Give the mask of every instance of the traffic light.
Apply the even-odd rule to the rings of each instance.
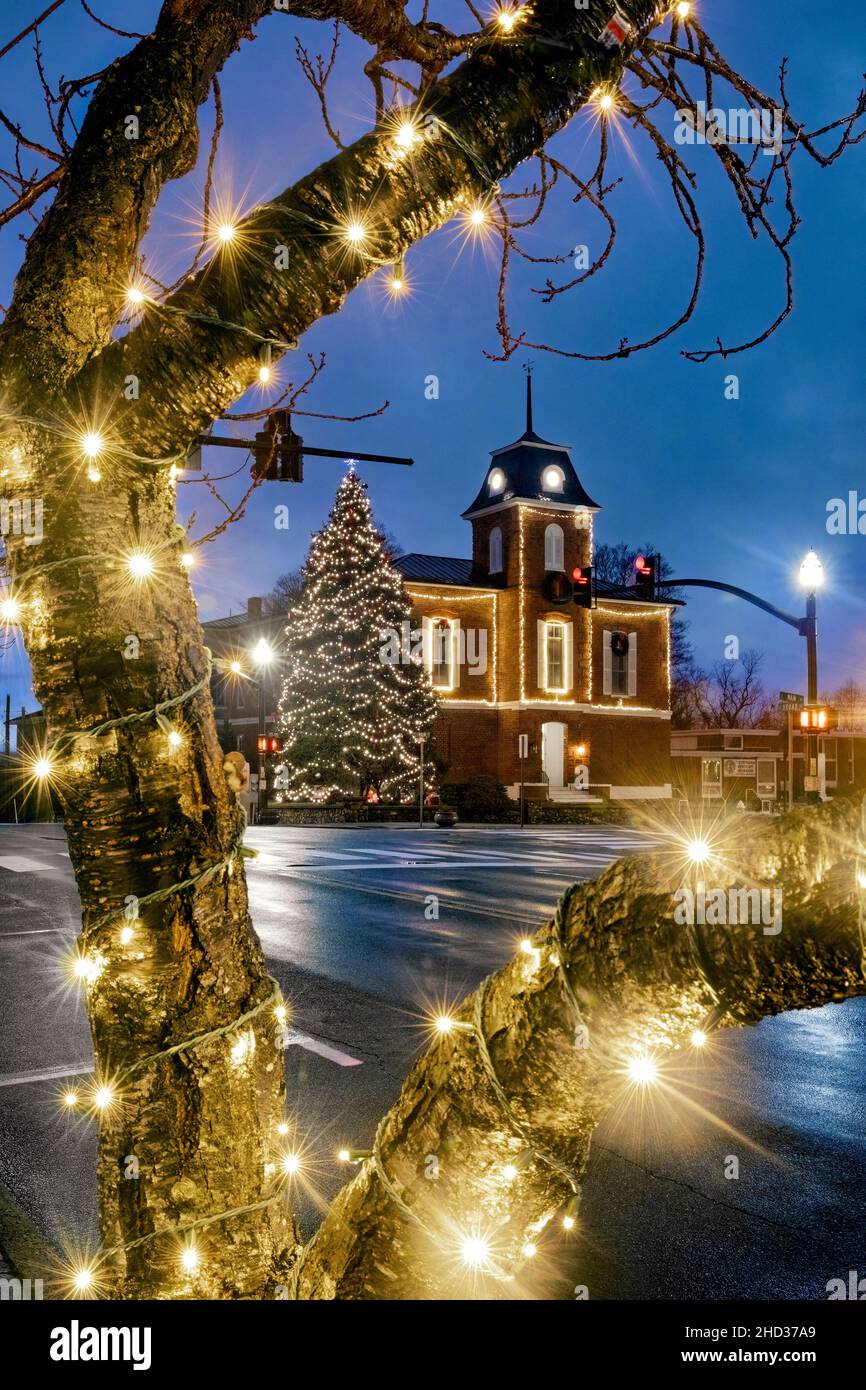
[[[282,751],[282,741],[280,737],[271,735],[259,735],[257,741],[257,745],[259,753],[278,753]]]
[[[571,581],[563,571],[551,571],[545,577],[543,588],[544,595],[550,602],[560,605],[568,603],[573,598],[573,587]]]
[[[646,557],[642,554],[638,554],[634,560],[635,574],[635,582],[634,586],[636,594],[643,599],[654,601],[656,597],[657,556]]]
[[[290,412],[285,410],[276,410],[269,415],[264,430],[256,433],[252,450],[254,458],[252,476],[256,478],[299,483],[303,481],[303,439],[292,430]]]
[[[593,569],[591,565],[574,567],[572,577],[574,587],[573,594],[573,601],[577,606],[588,609],[592,608],[594,598]]]
[[[800,727],[803,731],[823,733],[838,728],[838,710],[832,707],[824,706],[805,706],[800,710],[799,717]]]

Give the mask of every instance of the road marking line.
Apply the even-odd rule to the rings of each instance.
[[[532,918],[501,910],[464,902],[459,903],[444,899],[440,893],[440,905],[450,910],[473,914],[491,916],[532,928],[538,927],[544,918]],[[329,878],[317,873],[316,877],[310,880],[314,883],[335,886],[346,891],[352,891],[377,896],[385,896],[420,904],[422,896],[422,890],[413,893],[359,885]]]
[[[352,1067],[364,1064],[360,1059],[356,1059],[342,1052],[315,1038],[290,1028],[286,1033],[286,1047],[295,1045],[317,1054],[343,1067]]]
[[[37,872],[50,870],[51,866],[45,863],[17,855],[10,855],[0,858],[0,868],[4,868],[12,872]]]
[[[567,877],[577,869],[583,868],[595,871],[615,861],[618,856],[600,858],[597,856],[570,856],[559,861],[549,862],[524,858],[492,862],[488,859],[444,859],[427,861],[416,867],[423,870],[432,870],[444,868],[468,869],[477,867],[490,869],[527,868],[535,867],[548,871],[555,868]],[[411,872],[411,866],[356,861],[350,864],[331,862],[324,864],[291,864],[272,868],[260,865],[253,865],[253,873],[274,873],[278,875],[316,873],[322,870],[367,872],[372,871]]]
[[[86,1075],[92,1073],[94,1069],[92,1062],[74,1063],[36,1071],[27,1071],[16,1074],[0,1074],[0,1087],[16,1086],[49,1080],[55,1080],[76,1075]]]
[[[12,931],[0,932],[0,941],[9,937],[15,937],[36,934],[45,934],[62,933],[69,931],[74,934],[75,928],[61,928],[40,929],[31,929]]]

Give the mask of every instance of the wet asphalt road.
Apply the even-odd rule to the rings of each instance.
[[[590,1298],[825,1298],[827,1280],[866,1269],[866,1000],[856,1000],[805,1014],[788,1014],[752,1029],[719,1034],[678,1093],[659,1093],[642,1112],[632,1107],[613,1114],[597,1132],[569,1279],[588,1286]],[[418,1023],[425,1001],[456,999],[509,957],[519,937],[549,913],[563,887],[640,844],[640,837],[617,828],[457,829],[362,828],[252,829],[248,839],[262,854],[249,871],[252,914],[272,969],[295,1008],[296,1042],[286,1051],[287,1087],[317,1160],[316,1188],[326,1199],[345,1177],[331,1159],[341,1143],[366,1146],[421,1045]],[[59,826],[0,827],[0,1178],[44,1230],[64,1240],[94,1240],[93,1135],[58,1115],[54,1097],[64,1075],[90,1065],[89,1036],[81,1005],[63,986],[59,961],[76,934],[77,898]],[[304,1213],[306,1225],[315,1221],[312,1205]]]

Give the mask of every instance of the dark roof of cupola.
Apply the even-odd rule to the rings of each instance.
[[[522,436],[510,445],[491,451],[491,464],[476,498],[462,516],[468,519],[483,512],[518,499],[550,504],[599,510],[599,506],[584,489],[573,466],[567,446],[543,440],[533,429],[531,376],[527,374],[526,427]],[[558,469],[559,475],[556,486],[547,487],[545,475],[548,469]]]

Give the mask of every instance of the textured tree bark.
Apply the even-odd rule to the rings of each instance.
[[[628,1060],[648,1054],[658,1062],[660,1088],[675,1098],[691,1039],[716,1002],[710,981],[724,982],[726,1003],[747,1023],[787,1009],[811,1007],[865,993],[854,882],[860,808],[837,801],[825,809],[795,813],[756,832],[753,822],[711,867],[713,887],[768,885],[783,891],[783,927],[778,935],[765,935],[763,925],[701,928],[698,960],[688,929],[675,922],[673,893],[687,881],[679,851],[621,861],[571,895],[560,942],[549,924],[535,936],[536,958],[521,952],[459,1009],[456,1018],[481,1024],[495,1075],[507,1093],[507,1106],[499,1099],[475,1032],[456,1031],[434,1042],[407,1079],[399,1100],[379,1127],[375,1152],[337,1199],[295,1269],[294,1292],[302,1299],[376,1299],[533,1296],[539,1290],[537,1269],[524,1254],[527,1245],[542,1245],[557,1214],[573,1214],[571,1176],[578,1182],[586,1167],[593,1130],[614,1103],[629,1103]],[[491,1251],[481,1269],[470,1275],[461,1257],[462,1242],[481,1235]],[[553,956],[561,960],[588,1030],[589,1047],[575,1033],[576,1014]]]
[[[5,428],[2,447],[25,451],[15,481],[22,492],[43,500],[45,539],[37,548],[10,540],[9,565],[25,611],[22,625],[51,739],[174,700],[206,675],[206,654],[180,552],[168,466],[141,461],[174,455],[245,390],[255,372],[257,347],[250,337],[185,315],[221,317],[263,334],[294,335],[338,307],[349,288],[450,217],[458,201],[512,170],[573,114],[594,79],[616,74],[622,57],[594,45],[597,23],[562,0],[541,0],[536,38],[554,34],[559,48],[484,49],[431,91],[427,108],[445,124],[410,169],[371,134],[248,220],[242,275],[220,258],[174,298],[172,315],[151,310],[127,339],[110,345],[128,274],[161,186],[192,168],[197,148],[196,111],[215,72],[271,6],[263,0],[169,0],[152,35],[111,67],[94,96],[54,202],[31,238],[0,337],[2,412],[61,424],[63,436],[27,423]],[[118,1078],[119,1105],[103,1114],[100,1131],[99,1183],[103,1236],[114,1293],[133,1297],[256,1296],[280,1283],[295,1237],[283,1202],[263,1206],[274,1191],[275,1134],[283,1103],[283,1072],[268,1010],[251,1025],[259,1046],[247,1060],[233,1059],[230,1032],[147,1064],[147,1058],[200,1033],[221,1029],[269,998],[271,986],[249,919],[242,866],[144,907],[130,941],[121,940],[123,899],[170,888],[224,861],[238,840],[238,812],[223,778],[209,694],[204,690],[172,716],[184,740],[174,753],[152,719],[67,746],[56,765],[84,923],[81,947],[102,967],[87,991],[99,1076]],[[374,261],[336,255],[331,230],[352,203],[367,205],[376,187]],[[347,21],[360,32],[397,41],[402,10],[352,0]],[[194,1278],[180,1268],[175,1229],[249,1206],[256,1209],[201,1228],[202,1269]],[[73,432],[103,427],[112,445],[98,487],[90,486]],[[123,556],[141,547],[156,555],[157,573],[150,584],[130,584]],[[275,273],[274,239],[291,247],[291,274]],[[654,9],[648,0],[627,0],[631,17],[642,23]],[[340,14],[340,6],[301,2],[298,12]],[[128,376],[138,378],[139,400],[123,395]],[[127,138],[130,115],[139,121],[138,138]],[[140,642],[138,656],[128,656],[130,635]]]

